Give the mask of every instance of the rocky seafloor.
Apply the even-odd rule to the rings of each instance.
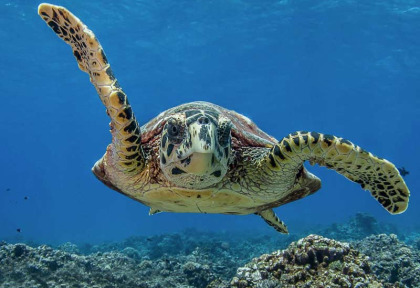
[[[272,237],[268,235],[242,235],[223,233],[208,233],[190,230],[177,234],[137,237],[132,237],[120,242],[97,245],[84,244],[79,246],[69,243],[54,247],[44,245],[10,244],[0,241],[0,287],[91,287],[95,288],[128,287],[155,288],[162,287],[203,287],[216,288],[239,287],[395,287],[420,287],[420,235],[396,235],[397,231],[391,226],[380,224],[371,216],[364,214],[358,214],[347,223],[334,225],[316,231],[316,235],[295,234],[279,237]]]

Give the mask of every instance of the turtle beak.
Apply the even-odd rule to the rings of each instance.
[[[191,143],[190,152],[193,153],[202,153],[206,154],[213,153],[215,149],[217,137],[217,129],[216,125],[208,120],[202,120],[209,118],[203,116],[189,126],[189,130]]]
[[[209,120],[209,118],[202,116],[195,122],[190,124],[188,128],[189,136],[189,141],[181,145],[180,150],[184,150],[183,156],[184,160],[180,162],[184,162],[183,169],[188,173],[192,173],[198,175],[202,175],[210,173],[214,170],[213,165],[217,157],[217,142],[217,126]]]

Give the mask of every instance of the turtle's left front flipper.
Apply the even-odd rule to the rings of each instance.
[[[347,140],[330,135],[313,132],[300,132],[293,133],[286,137],[273,147],[265,159],[265,164],[270,170],[274,170],[282,182],[287,183],[292,187],[296,174],[300,171],[304,161],[309,160],[311,164],[317,163],[321,166],[325,166],[338,172],[350,180],[360,184],[362,188],[371,192],[372,196],[378,200],[386,210],[393,214],[398,214],[403,212],[407,209],[410,193],[406,185],[397,168],[390,162],[384,159],[379,158],[357,146]]]
[[[38,6],[38,13],[41,17],[52,29],[58,36],[71,46],[73,53],[81,70],[86,72],[90,75],[90,80],[95,87],[103,104],[105,105],[108,114],[111,119],[111,131],[113,138],[112,144],[116,149],[112,149],[114,162],[115,166],[121,171],[128,172],[136,172],[144,167],[144,161],[143,152],[141,146],[141,131],[127,98],[126,94],[122,90],[112,72],[110,65],[99,42],[96,38],[92,31],[70,12],[66,8],[44,3]],[[102,162],[98,164],[102,166]]]

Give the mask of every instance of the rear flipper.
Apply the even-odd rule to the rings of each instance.
[[[390,162],[384,159],[377,157],[370,153],[355,145],[349,141],[335,136],[313,132],[300,132],[293,133],[286,137],[273,147],[265,160],[268,168],[277,171],[281,181],[288,183],[292,186],[296,174],[302,166],[305,160],[309,160],[311,164],[316,163],[320,165],[336,171],[350,180],[360,184],[364,190],[369,190],[372,196],[380,202],[384,208],[392,214],[398,214],[403,212],[407,209],[410,193],[406,185],[397,168]]]
[[[289,233],[287,227],[284,222],[280,220],[272,209],[268,209],[254,214],[261,216],[264,220],[265,222],[271,226],[276,230],[281,233],[287,234]]]

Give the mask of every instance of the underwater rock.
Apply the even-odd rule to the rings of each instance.
[[[369,256],[373,272],[380,278],[392,283],[397,282],[403,285],[402,287],[420,287],[420,251],[413,249],[398,240],[397,236],[393,234],[389,235],[382,234],[368,237],[353,244],[354,247],[363,253]]]
[[[292,243],[287,249],[263,255],[254,259],[243,267],[239,268],[236,275],[231,281],[229,285],[213,282],[208,286],[213,288],[230,287],[237,287],[241,288],[250,287],[291,287],[372,287],[399,287],[392,284],[383,283],[372,273],[370,265],[368,261],[368,257],[351,248],[349,244],[343,243],[316,235],[310,235],[300,240]]]

